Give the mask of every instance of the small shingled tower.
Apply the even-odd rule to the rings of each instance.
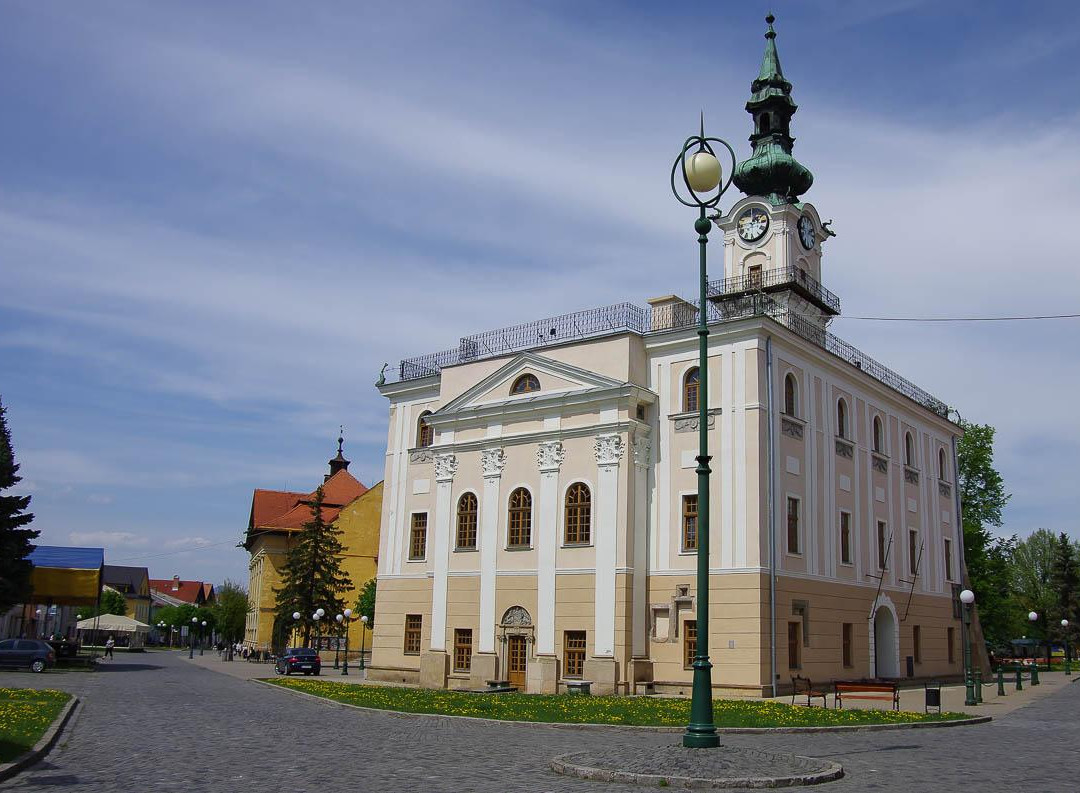
[[[774,16],[770,14],[765,18],[769,28],[765,34],[766,46],[759,75],[751,84],[752,95],[745,107],[754,119],[754,132],[749,138],[753,151],[751,157],[737,164],[733,179],[736,186],[745,194],[767,197],[773,204],[796,203],[801,195],[808,191],[813,181],[813,174],[791,155],[794,139],[790,134],[790,120],[798,108],[791,96],[792,85],[784,78],[775,42]]]
[[[330,473],[324,476],[324,481],[328,480],[335,474],[343,470],[347,470],[350,463],[343,455],[343,426],[339,431],[337,456],[329,461]]]

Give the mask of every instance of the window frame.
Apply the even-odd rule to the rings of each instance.
[[[853,650],[854,636],[854,623],[842,623],[842,666],[845,668],[854,668]]]
[[[938,460],[939,470],[938,472],[940,481],[948,482],[947,475],[947,465],[945,449],[943,448],[939,448]]]
[[[947,537],[942,539],[944,544],[943,550],[944,556],[944,569],[945,581],[950,582],[953,580],[952,575],[952,539]]]
[[[680,501],[682,509],[681,516],[681,552],[686,553],[698,553],[698,541],[697,530],[700,525],[698,507],[698,493],[682,494]],[[693,543],[688,542],[691,532],[690,525],[692,525]],[[692,511],[689,509],[692,501]]]
[[[541,388],[539,380],[533,373],[527,372],[518,376],[513,382],[509,394],[512,396],[538,392]]]
[[[455,514],[455,551],[476,551],[478,546],[478,528],[479,500],[475,492],[466,489],[458,498]],[[466,504],[466,499],[471,499],[471,509]],[[471,544],[468,542],[471,536]]]
[[[792,371],[785,374],[784,383],[784,414],[790,417],[798,418],[799,414],[798,386],[797,379]],[[789,392],[789,384],[791,388]]]
[[[874,414],[872,422],[872,451],[880,455],[885,455],[884,434],[884,424],[879,414]]]
[[[417,419],[417,423],[416,444],[417,448],[429,448],[433,446],[434,436],[434,427],[425,421],[426,417],[432,415],[432,411],[423,411]]]
[[[915,468],[915,448],[913,435],[910,430],[905,431],[904,448],[904,453],[905,465],[911,468]]]
[[[842,396],[837,398],[836,409],[836,429],[837,437],[844,440],[849,440],[849,428],[850,418],[846,398]]]
[[[913,576],[917,573],[916,569],[919,533],[916,529],[908,528],[908,535],[909,533],[908,542],[909,570],[909,574]]]
[[[472,628],[454,628],[454,639],[453,672],[471,672],[471,660],[473,643]]]
[[[887,561],[888,541],[889,537],[888,522],[884,520],[876,519],[877,539],[877,563],[879,571],[888,571]]]
[[[426,561],[427,537],[429,522],[427,511],[411,513],[410,524],[410,537],[408,561]],[[422,539],[420,545],[422,552],[418,555],[416,554],[418,534],[422,534]],[[418,519],[422,519],[423,526],[418,525]]]
[[[694,412],[699,410],[700,404],[699,400],[700,394],[700,368],[697,364],[686,370],[682,379],[681,404],[683,412]],[[695,377],[695,379],[691,384],[691,377]]]
[[[785,539],[785,552],[790,555],[797,556],[802,556],[801,545],[801,498],[789,494],[787,497],[785,515],[786,524]],[[795,540],[794,549],[792,549],[792,539],[793,535]],[[792,510],[793,503],[795,507],[793,517]]]
[[[563,529],[563,546],[580,547],[591,545],[591,528],[592,510],[591,487],[585,482],[580,480],[571,483],[564,492]],[[578,488],[582,488],[586,498],[584,502],[578,501],[571,503],[571,493],[576,492],[583,492]],[[574,535],[571,539],[571,526],[574,526]]]
[[[695,618],[694,620],[684,620],[683,625],[683,640],[682,644],[683,654],[683,669],[693,669],[694,661],[696,656],[697,636],[697,622]]]
[[[406,614],[404,626],[403,655],[420,655],[422,643],[423,614]],[[413,639],[415,642],[415,649],[410,649]]]
[[[506,549],[511,550],[526,550],[532,547],[531,538],[533,501],[531,491],[526,487],[522,486],[512,489],[507,502],[507,526]],[[515,505],[515,497],[519,497],[522,493],[527,500],[527,506]],[[515,541],[515,531],[519,534],[517,543]],[[524,536],[524,542],[520,541],[522,532]]]
[[[564,630],[563,655],[563,679],[583,679],[584,667],[587,650],[587,630]]]
[[[840,563],[844,565],[853,565],[853,561],[851,535],[851,522],[852,514],[844,510],[840,510],[839,516],[840,552]]]

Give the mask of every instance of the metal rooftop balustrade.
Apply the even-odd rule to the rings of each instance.
[[[399,382],[436,375],[445,367],[530,350],[538,350],[568,341],[598,338],[630,332],[641,335],[667,332],[695,327],[698,320],[698,305],[696,301],[683,301],[676,303],[647,308],[625,303],[568,314],[462,338],[457,348],[402,360],[395,373]],[[709,324],[758,316],[768,317],[802,338],[828,351],[942,417],[947,417],[948,406],[942,401],[820,326],[789,310],[761,291],[748,291],[720,300],[710,299],[707,306]]]
[[[773,292],[791,289],[831,315],[840,315],[840,298],[823,286],[803,269],[793,265],[788,266],[753,272],[714,281],[708,283],[707,294],[710,299],[724,299],[755,291]]]

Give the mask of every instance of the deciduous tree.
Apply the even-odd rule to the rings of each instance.
[[[239,585],[227,580],[217,589],[217,600],[212,609],[215,616],[215,622],[218,632],[227,645],[228,660],[232,660],[234,644],[243,638],[249,609],[249,602],[246,591]]]

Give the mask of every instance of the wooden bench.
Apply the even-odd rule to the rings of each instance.
[[[834,707],[841,709],[843,705],[843,698],[888,701],[892,702],[893,710],[899,710],[899,686],[895,683],[880,681],[836,681],[834,685]]]
[[[795,705],[796,697],[805,695],[807,699],[806,706],[808,707],[812,706],[812,700],[821,697],[824,709],[828,707],[827,700],[828,689],[819,689],[814,687],[810,679],[799,676],[792,676],[792,697],[791,704]]]

